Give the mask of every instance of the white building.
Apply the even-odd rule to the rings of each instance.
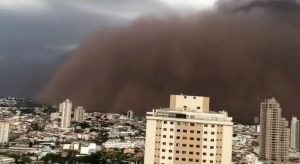
[[[288,128],[288,121],[282,117],[282,109],[276,99],[272,98],[273,99],[265,99],[265,101],[261,103],[260,108],[260,135],[259,139],[260,151],[260,157],[265,160],[268,161],[285,162],[289,160],[289,139],[290,133],[289,135],[290,130]]]
[[[133,120],[134,118],[134,112],[131,110],[130,109],[127,113],[127,118]]]
[[[72,102],[68,99],[67,98],[64,102],[59,105],[60,110],[59,108],[59,110],[62,111],[62,117],[61,124],[61,128],[69,128],[70,126],[71,121],[72,107]]]
[[[51,119],[50,117],[51,121],[55,120],[59,118],[60,114],[59,112],[53,112],[55,113],[51,113]]]
[[[291,140],[290,138],[291,143],[290,147],[295,150],[300,151],[300,134],[299,119],[298,121],[297,117],[292,117],[291,124]]]
[[[162,164],[160,163],[173,164],[177,163],[184,164],[202,163],[221,164],[230,164],[232,159],[232,145],[233,125],[232,118],[228,116],[226,112],[209,112],[209,97],[204,97],[180,95],[171,95],[170,102],[170,108],[162,109],[155,109],[151,112],[147,112],[146,137],[144,163],[147,164]]]
[[[7,122],[0,122],[0,143],[7,143],[9,138],[9,123]]]
[[[121,149],[132,148],[136,147],[136,143],[129,141],[122,142],[118,140],[112,140],[108,141],[104,143],[103,144],[104,147],[107,148],[116,148]]]
[[[82,106],[78,106],[80,107],[75,108],[74,113],[74,121],[80,122],[84,121],[85,111],[85,110]]]
[[[85,146],[86,145],[81,145],[80,152],[80,154],[88,155],[94,153],[96,153],[97,145],[94,143],[89,143],[89,144]]]

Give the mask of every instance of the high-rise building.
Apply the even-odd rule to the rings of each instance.
[[[1,121],[0,124],[0,143],[6,143],[8,142],[9,134],[9,124],[10,123],[6,122]]]
[[[203,163],[222,164],[227,164],[231,163],[232,155],[232,145],[233,125],[232,118],[228,116],[227,112],[222,111],[218,113],[209,111],[209,97],[204,97],[181,95],[171,95],[169,108],[161,109],[155,109],[151,112],[147,112],[145,153],[144,162],[146,164],[159,164],[163,163],[168,164],[174,164],[178,163],[183,164]]]
[[[78,106],[80,107],[75,108],[74,113],[74,121],[80,122],[84,121],[85,110],[82,106]]]
[[[133,118],[134,120],[134,112],[131,110],[130,109],[127,113],[127,118],[132,120]]]
[[[282,109],[276,99],[272,98],[273,99],[265,99],[265,101],[260,104],[260,135],[259,139],[260,151],[260,157],[265,160],[268,161],[284,162],[288,161],[289,157],[289,136],[288,121],[282,117]]]
[[[259,116],[255,116],[254,119],[254,123],[253,121],[254,125],[258,125],[259,123],[259,118],[260,120]]]
[[[50,118],[52,121],[58,119],[60,115],[60,112],[54,112],[53,114],[52,112]]]
[[[291,124],[291,138],[290,143],[291,141],[290,147],[295,150],[300,151],[300,134],[299,119],[298,121],[297,117],[292,117]]]
[[[72,107],[72,102],[68,99],[67,98],[64,102],[59,105],[60,110],[59,108],[59,110],[62,111],[62,117],[61,124],[61,128],[69,128],[70,126],[71,121]]]

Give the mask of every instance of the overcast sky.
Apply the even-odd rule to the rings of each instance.
[[[164,15],[172,13],[184,13],[213,7],[215,0],[197,1],[199,0],[0,0],[0,96],[12,96],[33,97],[47,82],[55,70],[59,68],[65,61],[72,52],[81,42],[98,29],[124,25],[143,15]]]

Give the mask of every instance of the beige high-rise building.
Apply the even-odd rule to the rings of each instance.
[[[230,164],[232,157],[232,143],[233,125],[232,118],[228,116],[227,112],[222,111],[218,113],[209,111],[209,98],[205,97],[181,95],[171,95],[170,102],[170,108],[160,109],[155,109],[151,112],[147,112],[146,137],[144,163],[147,164],[200,164]]]
[[[9,138],[9,124],[8,122],[0,121],[0,143],[7,143]]]
[[[260,150],[260,157],[267,161],[275,161],[279,163],[288,161],[289,157],[289,136],[288,121],[282,117],[282,109],[276,99],[272,98],[273,99],[267,99],[261,103],[260,108],[260,136],[259,140]]]
[[[80,122],[84,121],[85,110],[82,106],[78,106],[80,107],[75,108],[74,113],[74,121]]]
[[[291,126],[291,132],[290,147],[295,150],[298,151],[300,151],[300,125],[299,127],[300,123],[298,119],[297,118],[297,117],[292,117]]]
[[[70,126],[71,121],[72,107],[72,102],[68,99],[67,98],[64,102],[59,105],[60,110],[59,108],[59,110],[62,111],[62,117],[61,124],[61,128],[69,128]]]

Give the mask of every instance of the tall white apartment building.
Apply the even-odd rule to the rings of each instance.
[[[127,112],[127,118],[133,120],[134,118],[134,111],[130,110]]]
[[[232,157],[232,143],[233,125],[232,118],[228,117],[227,113],[223,111],[218,113],[209,111],[209,98],[205,97],[181,95],[171,95],[169,108],[161,109],[155,109],[151,112],[147,112],[146,137],[144,163],[147,164],[197,164],[230,164]]]
[[[80,107],[75,108],[74,113],[74,121],[80,122],[84,121],[85,110],[82,106],[78,106]]]
[[[300,134],[299,119],[298,121],[297,117],[292,117],[291,124],[291,138],[290,143],[291,141],[290,147],[295,150],[300,151]]]
[[[260,151],[260,157],[267,161],[274,161],[278,163],[284,162],[288,161],[289,157],[289,141],[290,131],[288,127],[288,121],[282,117],[282,109],[276,99],[272,98],[273,99],[267,99],[261,103],[260,108],[260,135],[259,139]]]
[[[67,99],[59,105],[59,107],[60,109],[58,110],[62,111],[62,117],[61,124],[61,128],[69,128],[70,126],[71,121],[72,107],[72,102],[68,99]]]
[[[9,123],[7,122],[2,122],[1,120],[0,125],[0,143],[7,143],[9,138]]]

